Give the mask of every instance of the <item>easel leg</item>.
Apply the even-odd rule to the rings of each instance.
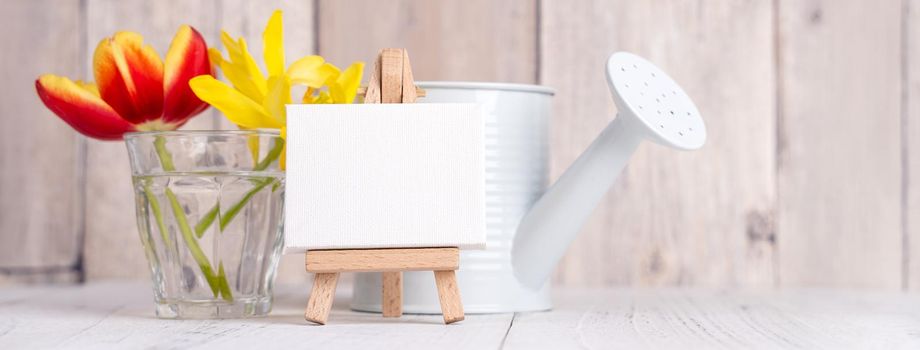
[[[445,324],[448,324],[460,321],[464,319],[464,313],[457,284],[455,271],[451,270],[446,270],[442,271],[434,271],[439,297],[442,312]]]
[[[339,273],[315,273],[314,285],[310,295],[307,308],[305,312],[305,319],[312,322],[323,325],[326,321],[331,310],[334,298],[337,281]]]
[[[393,272],[382,272],[382,283],[382,311],[383,317],[400,317],[402,314],[402,299],[403,287],[402,278],[403,274],[400,270]]]

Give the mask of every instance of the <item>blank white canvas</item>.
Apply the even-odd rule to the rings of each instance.
[[[287,121],[285,251],[290,253],[316,249],[422,247],[456,246],[462,248],[481,249],[485,247],[483,117],[477,104],[330,104],[326,105],[287,105]]]

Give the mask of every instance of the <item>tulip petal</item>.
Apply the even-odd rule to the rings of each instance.
[[[189,83],[192,89],[199,98],[213,106],[220,111],[230,120],[238,125],[248,128],[279,128],[284,125],[272,119],[261,105],[247,97],[237,90],[217,80],[213,76],[203,75],[191,79]]]
[[[268,92],[262,105],[272,118],[281,125],[285,125],[286,121],[286,105],[292,103],[291,94],[291,85],[287,77],[282,76],[273,76],[268,79]]]
[[[313,88],[320,88],[332,77],[339,73],[338,69],[333,65],[325,63],[325,61],[321,56],[311,55],[302,58],[294,62],[290,67],[287,72],[292,84],[301,84]]]
[[[142,35],[131,32],[117,32],[113,38],[103,39],[98,45],[94,53],[94,75],[99,88],[101,98],[129,122],[136,123],[161,118],[163,106],[163,63],[152,47],[144,44]]]
[[[38,94],[43,103],[60,118],[80,133],[93,138],[104,140],[116,140],[121,139],[124,133],[134,131],[135,127],[130,123],[119,116],[117,112],[90,89],[72,81],[68,78],[51,75],[42,75],[35,83]]]
[[[78,80],[74,82],[81,88],[91,93],[96,97],[100,97],[100,94],[97,86],[93,83],[85,82],[81,80]]]
[[[164,66],[164,98],[163,121],[169,123],[182,124],[190,118],[205,110],[209,106],[196,97],[189,86],[188,81],[195,76],[212,74],[212,67],[208,55],[207,46],[201,35],[192,27],[184,25],[179,29],[172,42],[166,55]]]
[[[269,76],[279,76],[284,74],[285,64],[285,58],[283,44],[283,34],[282,13],[279,9],[273,12],[263,33],[263,54],[267,70]]]

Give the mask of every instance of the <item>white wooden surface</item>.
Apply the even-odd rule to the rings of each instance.
[[[640,349],[772,349],[795,348],[820,349],[917,349],[920,345],[920,296],[894,293],[887,294],[820,290],[761,293],[692,290],[570,289],[556,291],[556,310],[548,312],[508,314],[470,315],[461,323],[445,327],[439,315],[408,315],[398,319],[384,319],[380,315],[347,311],[348,286],[341,286],[329,324],[325,326],[308,325],[302,318],[308,290],[306,285],[288,285],[278,291],[275,311],[269,317],[243,320],[161,320],[154,318],[149,284],[143,283],[109,283],[69,287],[17,287],[0,289],[0,348],[7,349],[167,349],[248,349],[268,346],[272,348],[349,349],[604,349],[619,348]]]

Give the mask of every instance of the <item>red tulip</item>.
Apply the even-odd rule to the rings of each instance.
[[[103,140],[118,140],[125,132],[159,130],[174,130],[209,106],[191,91],[188,82],[191,78],[201,75],[213,75],[205,41],[194,28],[186,25],[180,27],[171,44],[163,62],[153,48],[144,44],[142,35],[131,32],[118,32],[113,37],[104,39],[98,45],[93,56],[93,67],[96,84],[89,84],[50,74],[43,75],[36,80],[36,88],[39,96],[45,105],[58,116],[76,130],[87,136]]]

